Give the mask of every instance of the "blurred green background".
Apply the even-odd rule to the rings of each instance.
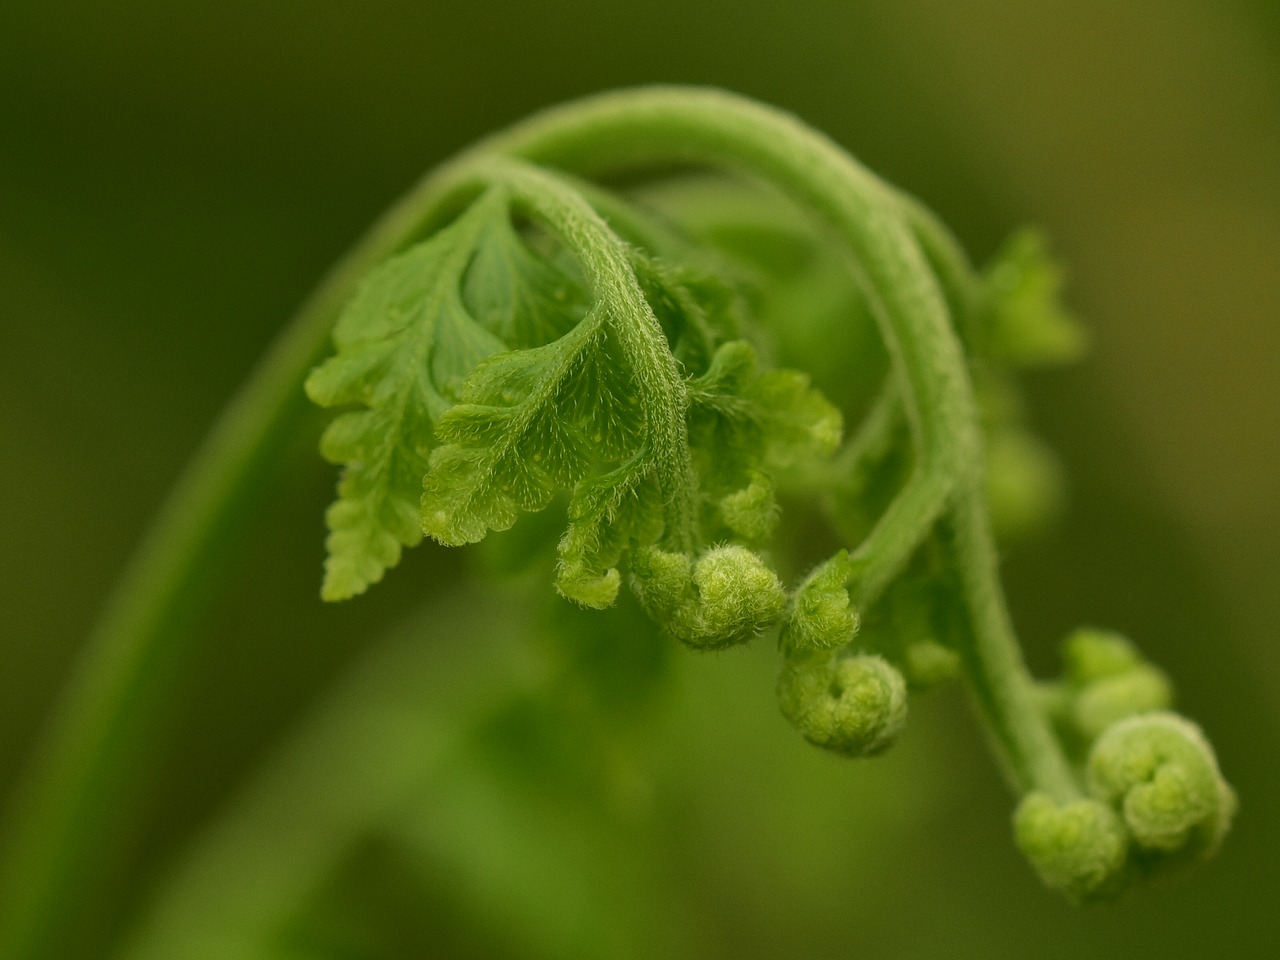
[[[1207,727],[1243,803],[1234,835],[1213,865],[1101,909],[1073,910],[1039,888],[1008,838],[1009,799],[958,694],[924,702],[901,749],[873,765],[832,764],[795,743],[773,713],[768,657],[675,658],[676,681],[650,727],[667,766],[691,771],[682,829],[659,831],[689,862],[679,907],[697,952],[708,957],[1268,957],[1280,955],[1280,643],[1280,93],[1280,7],[1271,0],[973,0],[818,0],[793,7],[762,0],[463,4],[319,0],[69,3],[4,0],[0,13],[0,795],[5,795],[96,609],[170,483],[224,401],[328,264],[420,173],[476,138],[541,106],[604,88],[655,81],[722,85],[793,110],[941,213],[980,262],[1020,223],[1043,225],[1070,271],[1068,298],[1090,327],[1094,348],[1085,363],[1029,380],[1033,423],[1061,453],[1071,480],[1070,510],[1060,528],[1006,557],[1006,587],[1034,668],[1055,671],[1057,638],[1081,622],[1127,632],[1179,682],[1181,709]],[[301,444],[286,484],[255,532],[176,721],[152,820],[118,893],[124,913],[262,759],[281,730],[434,580],[445,591],[453,559],[426,547],[377,592],[385,600],[322,610],[316,598],[331,472]],[[669,718],[701,718],[696,734]]]

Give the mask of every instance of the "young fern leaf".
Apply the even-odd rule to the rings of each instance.
[[[1062,307],[1060,296],[1064,270],[1049,256],[1044,236],[1033,230],[1022,230],[1011,237],[983,273],[982,310],[979,335],[981,352],[1005,363],[1018,366],[1036,366],[1078,360],[1087,345],[1087,338],[1075,318]]]
[[[616,339],[597,309],[565,337],[544,347],[500,354],[481,364],[463,386],[461,402],[448,411],[436,426],[442,445],[433,454],[425,482],[420,478],[423,526],[428,534],[448,546],[480,541],[490,530],[507,530],[521,511],[543,510],[557,490],[579,483],[598,460],[630,464],[611,479],[616,486],[632,485],[651,466],[655,456],[646,446],[648,428],[632,382],[632,374],[622,361]]]
[[[742,340],[715,345],[725,332],[736,329],[723,285],[687,266],[677,270],[621,241],[570,184],[544,173],[507,165],[508,184],[532,217],[566,245],[590,280],[590,306],[579,324],[549,345],[495,355],[479,365],[462,387],[461,398],[435,425],[439,441],[423,483],[422,515],[425,532],[442,543],[459,546],[513,525],[521,511],[541,510],[561,488],[571,490],[568,527],[560,542],[557,587],[564,596],[589,607],[611,605],[622,582],[617,564],[628,550],[661,546],[660,555],[677,558],[675,568],[664,567],[663,587],[643,583],[652,561],[637,565],[637,590],[649,599],[673,590],[678,598],[648,606],[657,619],[685,642],[713,646],[741,642],[776,618],[781,608],[781,586],[759,561],[744,562],[738,553],[698,552],[720,525],[748,539],[767,529],[776,510],[766,469],[788,464],[799,452],[831,453],[839,442],[841,416],[795,371],[756,372],[753,348]],[[731,612],[721,602],[742,594],[742,602]],[[686,371],[706,367],[702,376],[689,378]]]
[[[446,545],[474,542],[513,523],[520,512],[544,509],[558,489],[576,488],[570,506],[570,529],[563,540],[559,585],[564,593],[592,607],[612,604],[621,578],[615,569],[602,565],[616,560],[617,544],[634,539],[650,543],[660,534],[685,548],[694,541],[692,510],[696,495],[685,429],[686,391],[663,331],[636,278],[628,249],[577,194],[551,176],[512,166],[507,171],[528,210],[578,258],[588,279],[592,301],[585,317],[560,339],[541,347],[502,354],[479,366],[462,388],[462,402],[443,416],[436,430],[443,444],[431,457],[430,468],[422,482],[422,524],[427,533]]]
[[[552,342],[565,334],[582,318],[586,308],[583,281],[572,261],[533,248],[518,232],[508,209],[506,216],[487,216],[483,218],[463,283],[462,296],[468,311],[480,325],[495,335],[509,348],[534,347]]]
[[[482,359],[514,347],[538,345],[564,334],[581,316],[582,287],[568,270],[531,251],[512,226],[509,197],[500,187],[488,190],[456,222],[374,270],[340,317],[333,334],[338,353],[312,372],[305,384],[311,400],[327,408],[355,405],[365,408],[340,414],[325,431],[320,450],[329,461],[345,465],[338,500],[326,514],[330,531],[323,598],[337,601],[361,593],[398,562],[402,547],[415,545],[422,537],[419,503],[436,421],[459,400],[463,381]]]
[[[662,494],[652,464],[647,464],[642,456],[637,456],[602,474],[584,479],[578,483],[569,507],[568,526],[557,547],[558,559],[556,586],[562,595],[586,607],[601,609],[613,604],[622,581],[617,565],[626,551],[637,544],[652,544],[660,538],[664,529],[664,508]]]
[[[807,375],[795,370],[758,370],[756,350],[744,339],[725,343],[717,350],[705,375],[690,381],[691,419],[698,433],[704,437],[711,469],[728,474],[727,464],[736,463],[745,471],[746,465],[784,469],[796,463],[832,456],[840,444],[843,428],[843,415],[812,386]]]
[[[484,357],[503,348],[501,340],[470,317],[462,298],[462,280],[486,218],[507,216],[497,195],[478,203],[463,218],[425,242],[384,263],[365,282],[333,330],[338,353],[312,373],[305,382],[309,398],[326,408],[359,405],[365,409],[340,414],[325,431],[320,450],[329,461],[346,465],[339,487],[339,499],[326,514],[330,531],[323,596],[330,601],[358,595],[398,562],[402,546],[412,546],[422,538],[416,506],[432,436],[432,422],[449,407],[459,379]]]

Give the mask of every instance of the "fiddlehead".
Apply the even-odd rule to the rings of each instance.
[[[1198,727],[1173,713],[1161,712],[1134,716],[1111,725],[1092,747],[1086,771],[1089,790],[1120,813],[1135,843],[1138,866],[1154,870],[1176,861],[1202,857],[1214,853],[1228,830],[1236,805],[1235,795],[1219,771],[1213,750]]]
[[[1092,631],[1071,639],[1065,681],[1037,687],[1024,668],[998,583],[994,535],[1029,528],[1054,502],[1056,466],[1023,425],[1013,376],[1019,367],[1073,357],[1083,339],[1056,299],[1058,276],[1037,239],[1023,234],[978,275],[928,212],[876,180],[836,146],[787,116],[721,93],[662,89],[601,97],[542,115],[477,147],[442,170],[420,196],[432,235],[373,274],[337,324],[337,355],[312,374],[308,391],[324,405],[356,404],[326,434],[325,454],[347,466],[332,513],[327,597],[351,596],[375,581],[420,534],[411,513],[420,493],[421,530],[444,544],[472,543],[532,512],[567,503],[554,583],[565,598],[591,608],[611,605],[626,582],[659,627],[693,647],[715,649],[747,641],[779,621],[783,666],[777,692],[782,711],[807,740],[848,755],[874,754],[888,746],[905,722],[908,692],[963,674],[1019,795],[1015,837],[1045,880],[1076,900],[1112,894],[1132,875],[1213,852],[1226,830],[1235,803],[1200,732],[1168,713],[1169,683],[1119,639]],[[851,388],[839,374],[814,386],[806,373],[773,366],[775,352],[800,368],[825,364],[792,328],[843,318],[829,303],[787,297],[787,267],[762,251],[771,242],[801,250],[804,265],[835,245],[834,267],[857,279],[843,317],[876,328],[881,348],[846,365],[879,386]],[[781,221],[761,216],[754,236],[705,211],[684,217],[679,201],[606,189],[611,175],[691,165],[760,181],[789,198]],[[812,549],[784,533],[788,507],[800,493],[829,506],[830,530],[820,536],[845,545],[805,576]],[[736,181],[748,208],[777,201]],[[842,418],[863,420],[842,448]],[[870,409],[853,400],[880,392]]]

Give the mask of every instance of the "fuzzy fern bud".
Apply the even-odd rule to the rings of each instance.
[[[1046,884],[1076,902],[1105,898],[1118,892],[1124,886],[1130,839],[1120,816],[1104,803],[1091,799],[1059,804],[1046,794],[1037,792],[1027,796],[1018,807],[1014,819],[1015,838],[1019,847]]]
[[[719,502],[719,510],[722,523],[736,536],[748,542],[757,543],[767,540],[774,530],[779,516],[779,509],[774,493],[774,484],[769,476],[759,471],[754,471],[747,486],[724,496]]]
[[[1127,717],[1166,709],[1172,704],[1172,687],[1164,673],[1143,660],[1135,647],[1124,636],[1111,632],[1085,628],[1073,633],[1064,644],[1064,660],[1069,690],[1067,719],[1086,744],[1091,743],[1113,724]]]
[[[1087,776],[1090,792],[1111,806],[1121,815],[1131,833],[1141,862],[1149,868],[1212,855],[1228,831],[1236,806],[1236,796],[1219,771],[1214,752],[1198,727],[1176,714],[1165,712],[1134,717],[1117,723],[1099,738],[1089,756]]]
[[[700,649],[719,649],[744,643],[777,620],[785,604],[785,593],[775,573],[753,552],[739,544],[710,548],[693,563],[686,555],[650,548],[635,552],[632,569],[635,592],[650,615],[680,641]]]
[[[859,628],[859,616],[851,605],[847,584],[852,569],[848,551],[842,550],[811,573],[794,593],[781,635],[781,644],[784,650],[797,652],[832,649],[846,645],[852,641]]]
[[[786,658],[777,690],[781,711],[805,739],[818,746],[852,757],[876,755],[892,744],[903,728],[907,713],[907,687],[901,672],[878,655],[861,654],[846,657],[831,650],[797,654]]]

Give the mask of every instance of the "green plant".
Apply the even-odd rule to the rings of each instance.
[[[883,751],[904,726],[909,692],[962,675],[1019,800],[1013,823],[1017,842],[1047,883],[1077,901],[1112,895],[1135,877],[1212,854],[1228,829],[1235,801],[1200,730],[1170,712],[1169,682],[1118,635],[1083,629],[1067,639],[1063,680],[1039,685],[1026,673],[1002,597],[993,531],[1014,537],[1050,512],[1056,489],[1053,459],[1022,427],[1014,375],[1019,367],[1072,358],[1082,338],[1056,300],[1058,276],[1035,234],[1018,235],[987,270],[975,274],[951,236],[918,204],[872,177],[834,144],[786,115],[724,93],[660,88],[601,96],[536,116],[445,164],[395,208],[320,290],[227,414],[174,497],[103,622],[23,806],[5,874],[5,956],[40,956],[72,904],[100,882],[155,730],[157,689],[176,660],[223,531],[259,497],[269,463],[306,414],[301,394],[338,411],[320,442],[324,456],[345,468],[332,509],[323,597],[338,601],[367,590],[425,534],[446,545],[473,543],[504,530],[505,565],[543,569],[554,544],[554,589],[620,631],[639,630],[634,602],[660,630],[699,650],[733,647],[778,627],[780,710],[806,740],[847,756]],[[862,422],[842,441],[846,416]],[[570,630],[591,631],[583,613]]]

